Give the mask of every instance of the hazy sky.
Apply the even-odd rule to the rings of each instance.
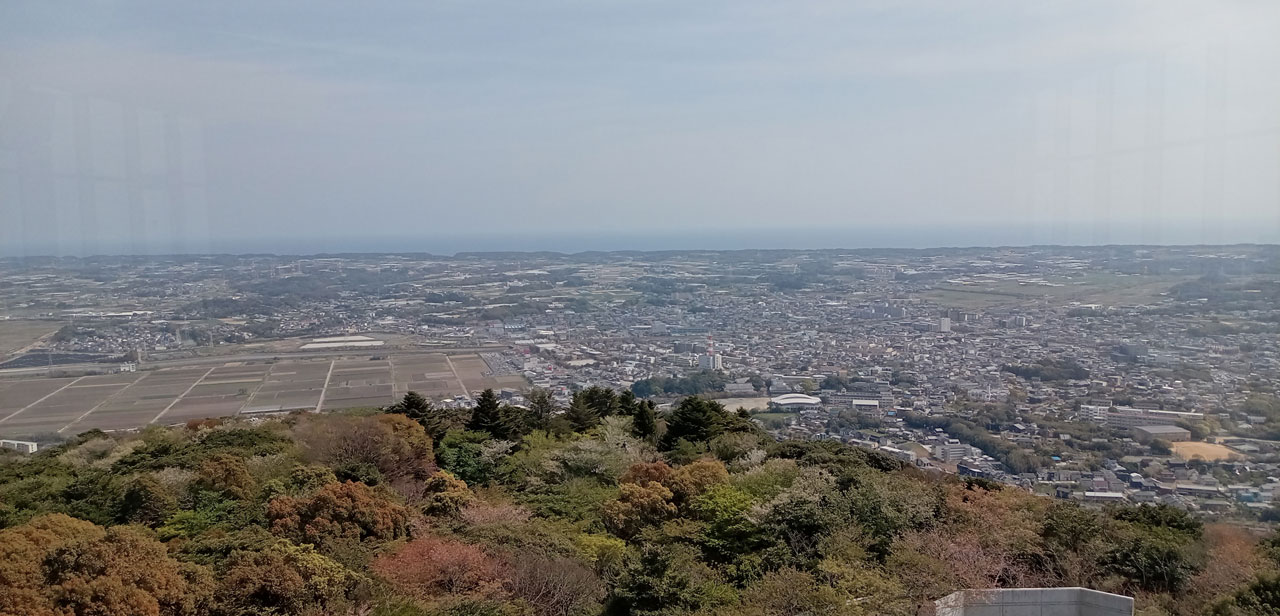
[[[741,230],[758,239],[774,229],[802,244],[807,229],[821,230],[813,243],[849,245],[1065,242],[1280,241],[1280,3],[1274,0],[866,1],[378,1],[60,2],[0,1],[0,254],[238,250],[288,244],[290,252],[376,247],[455,251],[459,239],[489,234],[482,248],[600,248],[573,235],[671,237],[712,246]],[[658,246],[619,238],[619,249]]]

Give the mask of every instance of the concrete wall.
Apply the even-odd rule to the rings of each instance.
[[[1133,616],[1133,598],[1081,588],[1031,588],[1027,589],[1001,589],[960,591],[936,601],[936,616]]]

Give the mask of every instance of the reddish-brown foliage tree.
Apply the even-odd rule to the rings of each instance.
[[[274,531],[301,543],[324,545],[342,539],[386,541],[408,536],[411,517],[409,510],[363,484],[352,482],[326,484],[306,499],[280,495],[269,503],[267,512]]]
[[[669,480],[664,483],[672,492],[676,503],[681,504],[687,503],[711,486],[728,481],[729,475],[723,463],[717,460],[709,459],[701,459],[679,467],[674,470]]]
[[[180,563],[169,557],[164,546],[155,540],[129,527],[115,527],[104,530],[92,524],[56,514],[36,519],[22,526],[0,532],[0,613],[27,616],[65,615],[124,616],[179,616],[194,613],[211,598],[212,584],[210,573],[201,567]]]
[[[528,521],[532,514],[529,510],[511,503],[493,503],[481,501],[474,501],[461,510],[459,519],[469,525],[476,526],[498,524],[516,524]]]
[[[229,454],[221,453],[212,456],[203,462],[198,471],[198,483],[202,488],[223,493],[231,497],[239,499],[246,499],[252,496],[256,488],[255,480],[242,459]]]
[[[603,511],[603,520],[607,528],[618,536],[626,538],[632,537],[646,526],[656,524],[669,519],[678,512],[672,501],[672,492],[663,485],[656,483],[641,485],[630,483],[622,483],[619,499],[605,504]]]
[[[1208,549],[1206,557],[1207,566],[1190,581],[1178,613],[1195,614],[1208,613],[1211,603],[1254,580],[1261,572],[1269,568],[1269,564],[1258,551],[1257,546],[1259,538],[1256,534],[1244,528],[1227,524],[1211,524],[1204,527],[1204,540]]]
[[[102,536],[103,530],[92,523],[75,519],[62,514],[51,514],[33,519],[25,524],[0,531],[0,614],[20,616],[47,616],[55,613],[47,598],[42,566],[46,553],[74,541]]]
[[[650,463],[646,462],[639,462],[630,466],[618,481],[622,483],[644,484],[650,482],[665,484],[669,481],[674,470],[664,462],[659,461]]]
[[[434,458],[431,439],[419,424],[400,414],[386,414],[373,417],[356,417],[328,416],[307,418],[294,429],[308,459],[334,466],[353,464],[370,464],[391,482],[406,477],[425,479],[435,471]]]
[[[429,536],[415,539],[393,554],[378,558],[372,565],[372,570],[408,595],[427,602],[447,595],[461,595],[477,597],[496,597],[502,595],[502,585],[507,573],[502,563],[475,546],[458,541]]]

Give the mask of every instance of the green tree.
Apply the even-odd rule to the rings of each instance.
[[[468,503],[472,500],[472,495],[465,481],[457,478],[447,471],[441,470],[436,473],[423,484],[423,512],[432,515],[455,515]]]
[[[1265,574],[1260,576],[1230,597],[1221,601],[1213,610],[1213,616],[1273,616],[1280,613],[1280,575],[1272,574]]]
[[[1112,513],[1112,518],[1150,529],[1165,528],[1181,534],[1188,538],[1199,538],[1203,530],[1203,523],[1186,511],[1170,505],[1162,504],[1143,504],[1116,508]]]
[[[620,401],[617,395],[612,389],[599,386],[592,386],[574,394],[574,401],[582,400],[599,418],[607,417],[618,413],[620,409]]]
[[[432,437],[433,441],[438,443],[449,430],[461,428],[465,422],[465,417],[460,417],[458,410],[437,407],[417,392],[409,391],[401,400],[385,408],[386,413],[403,415],[416,422]]]
[[[629,388],[618,395],[618,408],[617,413],[626,416],[633,416],[637,410],[638,402],[635,394]]]
[[[710,567],[700,561],[694,548],[684,545],[664,545],[644,544],[635,555],[629,558],[623,573],[608,599],[606,615],[659,616],[690,613],[732,603],[737,593]]]
[[[483,391],[478,397],[466,429],[473,431],[485,432],[496,438],[504,438],[506,434],[506,427],[503,420],[501,405],[495,392],[490,388]]]
[[[486,483],[495,477],[497,472],[497,463],[485,451],[485,444],[492,441],[491,435],[485,432],[467,431],[455,431],[450,433],[442,440],[436,456],[440,467],[471,485],[478,485]]]
[[[423,396],[415,391],[408,391],[401,400],[384,409],[384,412],[402,414],[421,423],[431,414],[433,410],[429,401]]]
[[[543,426],[529,409],[518,406],[505,404],[500,407],[500,414],[502,425],[502,438],[510,440],[517,440]]]
[[[667,428],[662,440],[663,449],[671,449],[681,439],[696,443],[708,441],[717,431],[717,421],[721,415],[727,415],[722,406],[715,402],[696,396],[690,396],[681,401],[667,419]]]
[[[690,502],[690,511],[706,525],[699,541],[707,558],[710,562],[730,563],[763,546],[763,539],[759,526],[748,517],[754,502],[750,495],[732,486],[721,483],[710,487],[703,493]],[[754,571],[740,569],[739,574],[751,575]]]
[[[652,442],[657,430],[655,408],[655,404],[651,401],[637,401],[633,417],[633,425],[632,432],[634,436],[647,442]]]
[[[595,409],[590,406],[585,399],[575,396],[566,413],[565,416],[575,432],[586,432],[597,425],[600,418]]]
[[[121,503],[120,519],[124,521],[142,524],[153,527],[160,525],[179,508],[177,499],[150,475],[143,475],[131,481],[124,493]]]
[[[555,401],[550,391],[542,388],[535,388],[526,393],[526,398],[531,415],[538,428],[545,428],[548,421],[560,411],[559,405]]]
[[[1204,422],[1196,421],[1196,422],[1181,420],[1175,423],[1177,426],[1187,430],[1191,433],[1192,440],[1201,441],[1211,433]]]
[[[238,551],[231,555],[228,568],[218,591],[221,604],[229,614],[324,614],[347,613],[359,589],[369,583],[367,579],[320,553],[309,545],[295,545],[281,538],[261,551]]]

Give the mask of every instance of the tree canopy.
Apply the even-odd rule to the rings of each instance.
[[[585,388],[562,410],[549,394],[531,392],[527,408],[504,404],[491,391],[478,396],[477,408],[458,413],[409,395],[377,414],[361,412],[202,422],[129,434],[86,433],[31,456],[0,457],[0,613],[39,616],[70,614],[184,616],[311,615],[315,614],[575,616],[602,615],[909,615],[949,592],[964,588],[1083,586],[1136,595],[1144,612],[1171,616],[1273,614],[1280,608],[1280,535],[1263,540],[1251,529],[1211,523],[1167,504],[1092,509],[997,484],[918,470],[884,454],[831,441],[773,441],[750,420],[710,400],[691,395],[661,414],[653,402],[599,388]],[[946,425],[948,432],[962,433],[967,424]]]

